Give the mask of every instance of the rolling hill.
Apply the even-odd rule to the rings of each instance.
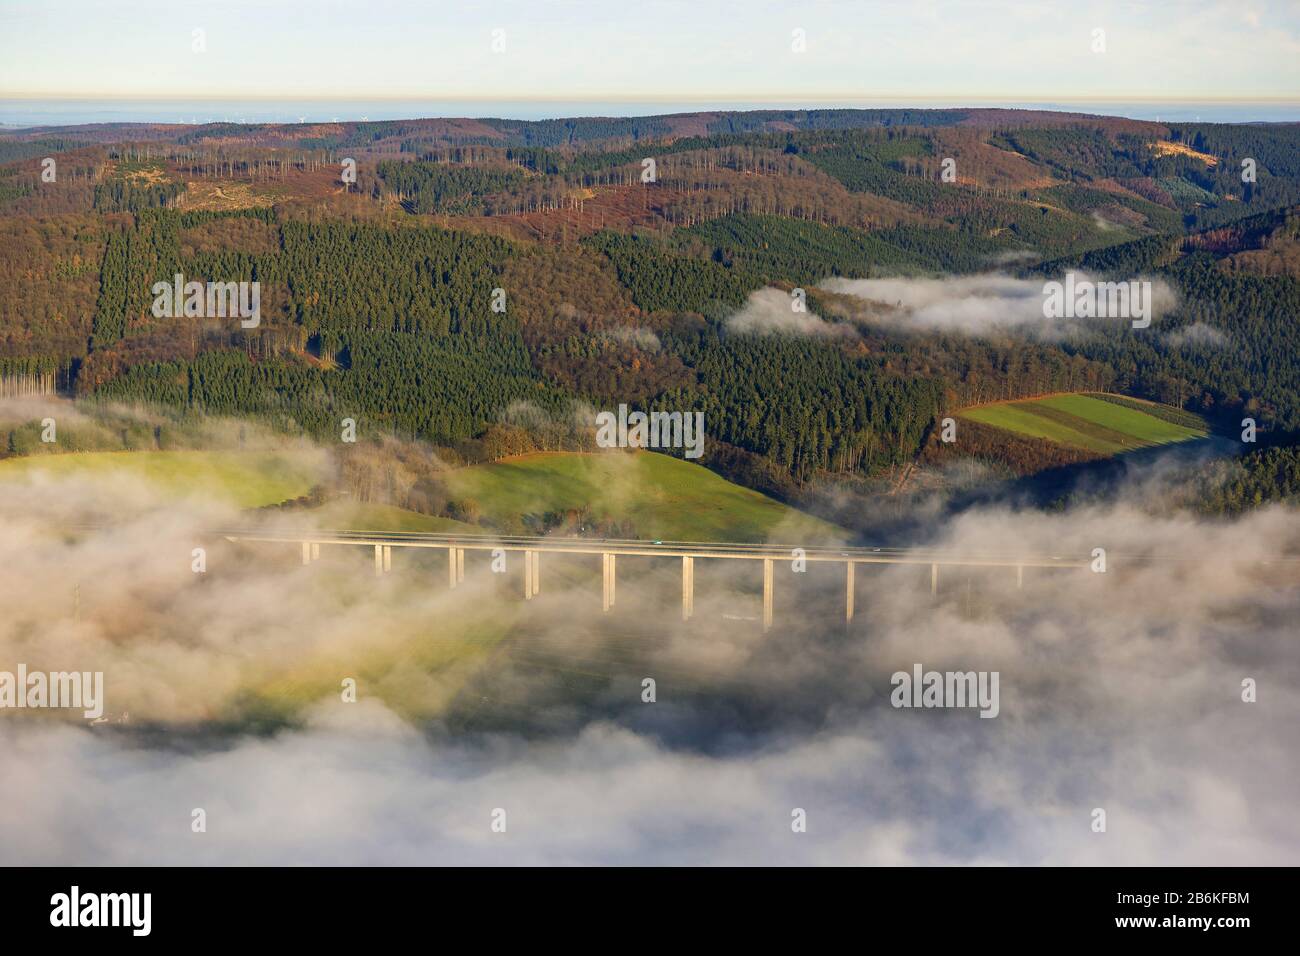
[[[595,515],[607,513],[625,516],[639,538],[669,540],[781,541],[795,544],[843,538],[843,531],[824,521],[808,516],[761,494],[727,481],[701,466],[652,452],[583,454],[543,453],[452,471],[447,478],[452,493],[476,500],[485,517],[503,519],[518,515],[589,509]]]
[[[966,436],[992,448],[1015,439],[1017,468],[1064,463],[1187,438],[1201,426],[1107,400],[1034,401],[1052,393],[1121,393],[1192,411],[1221,426],[1250,413],[1279,440],[1300,431],[1300,363],[1290,360],[1300,315],[1295,223],[1300,194],[1300,124],[1163,123],[1028,110],[763,110],[538,121],[433,119],[319,124],[129,125],[32,129],[0,134],[0,396],[69,396],[252,421],[329,446],[351,418],[364,445],[396,438],[429,446],[440,459],[476,466],[542,450],[588,448],[574,425],[588,406],[702,411],[719,454],[709,465],[748,487],[796,492],[818,482],[873,480],[916,461],[944,410],[1005,398],[1011,405],[965,414]],[[1149,337],[1099,324],[1061,342],[1014,334],[935,335],[875,321],[820,289],[827,278],[950,280],[994,274],[1035,284],[1072,268],[1117,279],[1151,276],[1178,299]],[[674,534],[675,520],[654,509],[613,514],[602,476],[549,475],[564,492],[505,489],[488,477],[454,478],[482,520],[553,527],[555,513],[597,509],[647,534]],[[205,283],[257,282],[262,294],[256,328],[210,316],[155,317],[149,290],[178,274]],[[808,293],[808,317],[760,316],[755,308],[801,289]],[[766,534],[771,521],[721,519],[717,533]],[[58,157],[58,187],[40,180],[43,156]],[[10,453],[35,440],[31,429],[10,436]],[[355,182],[339,178],[355,159]]]
[[[618,520],[623,536],[665,540],[777,541],[801,544],[842,540],[843,530],[727,480],[696,464],[654,453],[597,453],[541,453],[445,471],[445,482],[459,512],[473,514],[476,522],[426,514],[386,504],[335,499],[319,507],[299,506],[276,512],[285,520],[310,522],[313,526],[339,530],[456,532],[473,534],[510,533],[593,533],[596,522]],[[266,452],[143,451],[139,452],[77,452],[0,459],[0,485],[40,475],[53,477],[136,478],[154,485],[162,497],[179,499],[196,494],[210,495],[245,509],[262,509],[301,498],[328,480],[324,457]]]

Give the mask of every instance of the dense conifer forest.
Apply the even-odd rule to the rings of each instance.
[[[1293,435],[1300,432],[1300,229],[1300,127],[1161,124],[1076,115],[987,110],[798,110],[535,122],[413,120],[331,126],[74,127],[0,134],[0,395],[64,394],[253,417],[325,440],[349,417],[371,438],[391,434],[502,455],[528,445],[518,429],[579,434],[591,410],[629,402],[640,408],[701,411],[719,449],[710,463],[770,488],[798,487],[826,475],[873,475],[955,454],[933,445],[935,423],[960,406],[1061,391],[1116,391],[1203,416],[1227,433],[1251,416],[1270,446],[1245,458],[1214,500],[1221,511],[1296,493]],[[1069,269],[1100,278],[1160,280],[1176,291],[1176,303],[1148,334],[1116,324],[1061,336],[910,328],[903,303],[866,306],[820,287],[828,279],[936,280],[993,275],[1040,283]],[[154,283],[259,283],[258,323],[153,315]],[[1021,473],[1088,457],[1021,439],[972,428],[968,457],[996,458]],[[808,306],[758,328],[735,320],[774,292]],[[58,181],[41,179],[43,158],[59,162]]]

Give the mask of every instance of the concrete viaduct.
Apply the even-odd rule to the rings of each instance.
[[[774,564],[800,558],[809,563],[837,563],[845,565],[845,622],[854,617],[855,569],[860,564],[899,564],[929,566],[931,594],[937,594],[941,567],[1004,568],[1015,573],[1017,586],[1023,586],[1024,568],[1088,568],[1091,560],[1078,557],[1045,557],[974,554],[894,548],[803,548],[750,544],[442,534],[417,532],[283,531],[260,530],[219,532],[227,541],[299,544],[304,565],[319,558],[321,545],[373,548],[375,575],[391,572],[393,548],[421,548],[447,551],[448,586],[455,589],[464,579],[465,551],[522,552],[524,569],[523,598],[531,600],[541,589],[541,554],[599,555],[602,562],[602,609],[607,612],[615,605],[618,556],[641,556],[680,559],[682,580],[682,620],[689,620],[694,613],[694,564],[697,559],[754,561],[762,564],[764,631],[773,626]]]

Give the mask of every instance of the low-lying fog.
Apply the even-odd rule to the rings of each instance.
[[[0,671],[103,671],[106,722],[92,725],[76,711],[0,710],[0,864],[375,863],[786,863],[1297,864],[1300,855],[1294,793],[1300,785],[1300,670],[1298,566],[1300,515],[1272,509],[1229,523],[1163,516],[1128,501],[1050,514],[983,505],[930,528],[933,545],[958,551],[1083,556],[1105,547],[1108,570],[1028,570],[1020,590],[1011,571],[941,570],[938,598],[931,598],[928,566],[859,567],[854,624],[843,627],[843,565],[776,566],[776,627],[761,633],[757,564],[696,561],[696,619],[681,624],[679,564],[620,561],[616,609],[602,615],[597,559],[543,558],[541,596],[525,606],[519,557],[494,576],[485,555],[471,553],[464,587],[448,590],[444,554],[395,551],[393,573],[376,579],[367,553],[326,548],[321,561],[302,567],[296,545],[235,546],[204,534],[248,519],[204,498],[161,503],[156,490],[132,480],[30,477],[4,485],[0,505]],[[924,670],[999,672],[999,711],[893,708],[891,674]],[[73,530],[104,513],[116,516],[113,529]],[[343,701],[342,680],[357,680],[357,702]],[[655,702],[643,702],[643,679],[655,679]],[[1242,701],[1244,680],[1256,681],[1256,702]],[[196,547],[205,547],[206,572],[193,571]],[[806,833],[791,828],[796,808],[806,813]],[[193,832],[194,810],[203,810],[207,830]]]

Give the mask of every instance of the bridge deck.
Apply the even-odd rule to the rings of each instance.
[[[703,558],[791,560],[798,548],[807,562],[818,562],[947,565],[1003,567],[1088,567],[1092,558],[1073,555],[1030,555],[1007,552],[960,552],[915,548],[805,547],[795,545],[576,538],[535,536],[473,535],[418,532],[311,531],[233,530],[218,533],[230,541],[270,542],[444,549],[525,551],[597,555],[602,554]]]

